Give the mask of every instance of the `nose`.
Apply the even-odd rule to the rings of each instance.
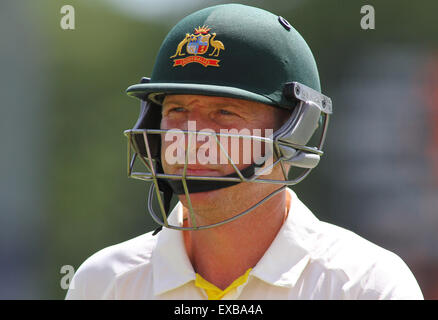
[[[165,129],[174,129],[192,132],[200,132],[198,131],[209,129],[208,131],[212,132],[214,130],[212,122],[209,118],[208,112],[198,107],[189,107],[179,118],[171,120],[164,125]],[[207,137],[202,134],[181,133],[181,137],[177,138],[179,146],[183,150],[187,150],[191,158],[196,155],[199,149],[206,148],[205,142]],[[176,142],[176,140],[170,139],[171,135],[165,144],[165,145]],[[189,145],[189,140],[190,142],[190,148]]]
[[[185,120],[181,125],[180,129],[185,131],[196,132],[194,131],[200,132],[199,131],[215,133],[213,132],[219,132],[219,129],[215,123],[209,117],[208,112],[204,112],[198,109],[194,109],[189,111]],[[191,143],[195,143],[197,148],[204,143],[202,138],[200,136],[195,142],[193,139]],[[203,137],[205,135],[200,135]]]
[[[214,129],[214,125],[210,119],[209,118],[208,113],[204,112],[198,108],[194,108],[191,110],[189,110],[186,118],[184,122],[185,123],[182,123],[180,128],[181,130],[198,131],[205,129]]]

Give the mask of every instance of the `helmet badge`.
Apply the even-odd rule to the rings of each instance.
[[[206,67],[210,66],[219,67],[220,60],[211,58],[200,56],[206,54],[211,46],[214,49],[207,55],[210,57],[218,57],[221,50],[225,50],[224,44],[220,41],[215,39],[216,33],[209,34],[211,28],[205,25],[194,29],[196,30],[191,34],[187,33],[182,41],[178,44],[176,52],[173,56],[169,57],[172,59],[176,57],[173,61],[173,67],[180,66],[184,67],[186,65],[190,63],[198,63]],[[189,56],[182,58],[177,58],[188,54]],[[185,54],[183,51],[185,48]]]

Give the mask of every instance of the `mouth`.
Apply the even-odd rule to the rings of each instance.
[[[205,166],[192,166],[188,165],[187,167],[186,174],[192,176],[221,176],[220,172],[216,169],[209,168]],[[182,175],[184,171],[184,167],[180,167],[176,169],[177,173]]]

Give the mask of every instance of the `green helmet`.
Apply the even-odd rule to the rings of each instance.
[[[238,4],[225,4],[211,7],[198,11],[181,20],[168,34],[160,49],[150,78],[142,78],[141,83],[129,87],[126,93],[141,100],[141,110],[139,118],[133,129],[124,132],[129,141],[129,158],[128,173],[131,177],[153,182],[149,195],[149,211],[156,222],[167,227],[178,229],[188,229],[178,226],[168,225],[166,216],[169,212],[170,200],[173,194],[185,194],[188,198],[190,193],[202,192],[226,187],[242,182],[275,183],[281,185],[279,189],[252,207],[228,220],[210,226],[197,226],[189,229],[203,229],[231,221],[247,213],[288,185],[292,185],[302,181],[319,162],[332,108],[331,100],[321,93],[318,71],[312,52],[300,34],[283,18],[261,9]],[[161,167],[161,134],[166,130],[160,130],[161,106],[164,96],[169,94],[186,94],[228,97],[255,101],[291,111],[289,120],[267,140],[274,145],[273,156],[276,160],[271,166],[287,164],[305,169],[304,173],[293,179],[287,177],[284,169],[285,180],[263,180],[257,168],[265,165],[253,164],[242,170],[233,165],[237,173],[222,177],[203,177],[166,175]],[[323,128],[318,147],[306,146],[322,121]],[[158,218],[151,206],[154,189],[160,205],[162,219]],[[146,166],[146,172],[135,172],[134,163],[139,159]],[[248,136],[244,138],[257,139],[261,137]],[[163,200],[160,191],[165,195]]]
[[[312,52],[300,34],[283,18],[261,9],[238,4],[227,4],[207,8],[194,13],[181,20],[169,33],[162,44],[156,60],[150,82],[131,86],[127,91],[129,95],[144,99],[152,98],[158,94],[169,93],[212,95],[245,99],[286,108],[291,108],[291,102],[283,93],[285,83],[298,82],[320,92],[320,85],[318,71]]]

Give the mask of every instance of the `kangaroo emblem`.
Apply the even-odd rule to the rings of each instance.
[[[178,44],[176,52],[173,56],[169,57],[171,58],[175,58],[178,54],[178,56],[182,56],[186,54],[185,53],[181,53],[181,51],[186,43],[188,42],[191,36],[191,35],[187,33],[184,39]]]

